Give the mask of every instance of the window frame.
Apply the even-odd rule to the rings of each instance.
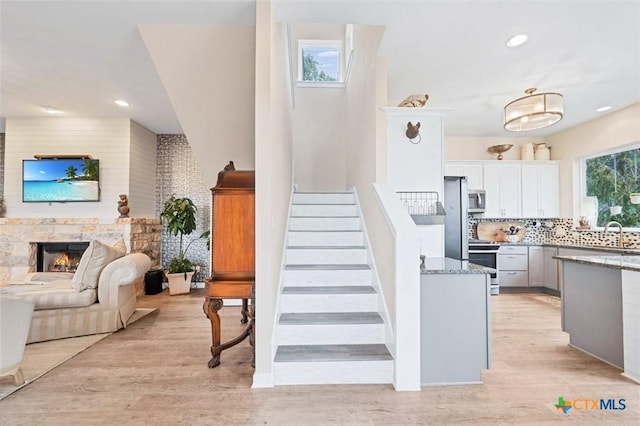
[[[587,179],[586,175],[587,169],[586,162],[591,159],[633,150],[640,149],[640,142],[636,142],[629,144],[620,146],[606,150],[580,157],[579,166],[579,177],[580,175],[579,188],[580,200],[578,204],[579,206],[582,200],[587,196]],[[626,232],[640,232],[640,222],[637,226],[631,227],[622,227],[622,230]],[[596,224],[592,228],[585,231],[603,231],[605,228]],[[578,217],[581,212],[579,211]]]
[[[298,65],[297,86],[302,87],[344,87],[344,69],[343,65],[344,49],[342,40],[328,40],[306,39],[298,39],[298,53],[297,57]],[[337,49],[338,53],[337,61],[338,73],[338,81],[313,81],[303,80],[304,73],[303,66],[303,50],[306,48],[324,48]]]

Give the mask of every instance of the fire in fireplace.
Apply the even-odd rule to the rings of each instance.
[[[88,242],[57,242],[55,243],[37,243],[37,255],[36,260],[37,272],[75,272],[82,256],[89,244]]]

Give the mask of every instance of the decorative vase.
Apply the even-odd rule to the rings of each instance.
[[[189,294],[191,287],[191,280],[194,274],[194,270],[190,272],[172,273],[166,273],[166,276],[169,283],[169,295]]]
[[[526,161],[533,161],[534,159],[534,150],[533,143],[527,143],[521,146],[521,160]]]
[[[541,143],[536,145],[535,153],[534,156],[536,161],[546,161],[550,160],[550,150],[546,145],[545,143]]]
[[[519,242],[519,238],[518,235],[507,235],[507,241],[510,242]]]

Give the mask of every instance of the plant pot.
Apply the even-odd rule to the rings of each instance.
[[[618,205],[616,205],[610,207],[610,214],[613,215],[617,215],[621,213],[622,211],[622,206]]]
[[[506,237],[508,242],[519,242],[519,236],[517,235],[507,235]]]
[[[195,272],[191,271],[186,273],[186,280],[185,277],[185,273],[171,273],[173,274],[165,273],[169,283],[169,291],[170,295],[189,294],[191,287],[191,280]]]
[[[630,200],[632,204],[640,204],[640,193],[631,193],[630,196]]]

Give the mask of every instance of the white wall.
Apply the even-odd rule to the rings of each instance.
[[[505,144],[513,144],[512,148],[503,154],[505,160],[521,160],[521,148],[523,144],[530,143],[536,144],[546,142],[544,138],[518,137],[457,137],[445,135],[444,142],[444,156],[445,160],[496,160],[498,155],[487,152],[487,148],[494,145]],[[552,159],[555,159],[555,152],[551,150]]]
[[[346,182],[347,165],[346,158],[346,94],[344,88],[295,87],[296,106],[293,113],[294,157],[295,169],[294,180],[300,191],[343,191],[347,189]],[[315,24],[291,24],[291,40],[293,75],[297,80],[298,55],[298,39],[343,40],[345,33],[345,25]]]
[[[346,154],[346,97],[345,90],[341,88],[306,88],[296,88],[296,105],[293,113],[294,151],[295,174],[294,180],[300,191],[343,191],[347,189],[346,182],[347,167]]]
[[[139,30],[178,118],[196,156],[201,162],[205,183],[212,188],[216,184],[217,173],[232,159],[237,169],[254,170],[254,121],[256,36],[256,27],[193,25],[150,25],[139,25]]]
[[[291,99],[285,31],[284,26],[274,24],[270,1],[257,1],[256,6],[256,96],[255,101],[256,135],[255,153],[256,163],[256,320],[255,368],[253,387],[273,387],[273,339],[276,316],[276,304],[280,283],[293,174],[292,163]]]
[[[552,135],[546,138],[551,150],[552,159],[560,161],[560,212],[562,217],[578,218],[581,212],[577,211],[579,202],[579,194],[574,193],[574,187],[577,187],[577,176],[574,176],[574,163],[578,158],[634,143],[640,143],[640,102],[620,110]]]
[[[6,211],[6,217],[96,217],[103,221],[111,221],[120,215],[117,211],[118,194],[130,192],[129,172],[130,168],[130,119],[68,118],[23,118],[7,119],[5,141],[5,172],[4,187]],[[33,159],[35,154],[58,154],[62,155],[87,154],[100,161],[100,201],[80,203],[22,203],[22,159]],[[148,178],[153,184],[155,194],[155,173]]]
[[[152,132],[134,121],[130,121],[130,129],[129,192],[128,196],[130,210],[129,217],[156,217],[156,194],[157,136]]]
[[[443,116],[447,111],[422,108],[393,108],[383,108],[387,116],[387,143],[388,147],[387,156],[387,182],[398,191],[437,191],[441,196],[443,185]],[[419,132],[422,140],[418,143],[413,143],[405,136],[408,121],[415,125],[419,122],[421,126]],[[418,141],[420,137],[416,137],[414,142]]]

